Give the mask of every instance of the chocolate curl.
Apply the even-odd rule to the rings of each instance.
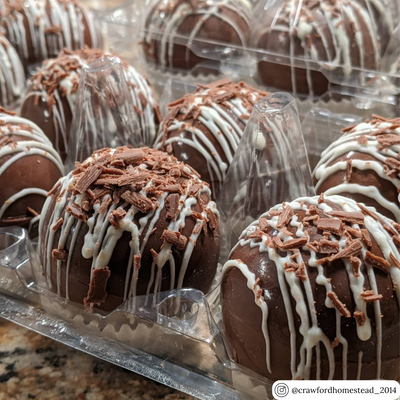
[[[103,303],[106,299],[107,295],[106,286],[111,273],[108,267],[103,268],[99,269],[94,269],[92,278],[90,282],[88,294],[84,301],[85,306],[88,307],[92,304],[98,304]]]

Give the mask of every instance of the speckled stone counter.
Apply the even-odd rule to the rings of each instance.
[[[46,400],[159,400],[189,400],[191,397],[140,376],[77,351],[4,320],[0,319],[0,400],[25,400],[29,399]]]

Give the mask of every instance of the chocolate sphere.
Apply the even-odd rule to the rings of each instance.
[[[20,99],[24,93],[25,83],[25,73],[18,55],[15,50],[4,36],[0,35],[0,104],[5,107],[14,106]]]
[[[319,96],[327,92],[330,83],[344,84],[357,67],[367,70],[379,70],[382,56],[390,38],[393,27],[392,16],[386,0],[378,0],[374,2],[367,0],[333,0],[307,0],[296,2],[286,0],[282,2],[276,2],[265,11],[259,6],[255,13],[260,23],[252,23],[254,28],[252,46],[271,53],[284,56],[284,60],[260,60],[258,66],[259,78],[266,86],[286,91],[314,96]],[[324,72],[316,71],[318,64]],[[297,7],[301,8],[299,13]]]
[[[101,47],[102,43],[99,27],[95,22],[91,13],[77,1],[73,0],[14,0],[7,2],[2,20],[2,24],[6,36],[17,51],[23,63],[25,68],[34,67],[45,59],[56,57],[61,50],[65,47],[71,50],[78,50],[86,45],[93,48]]]
[[[39,127],[27,120],[19,117],[12,113],[0,108],[0,227],[17,225],[28,228],[34,223],[40,213],[48,192],[62,175],[62,165],[61,160],[49,141]]]
[[[190,287],[207,292],[215,275],[220,250],[219,215],[207,184],[202,181],[194,170],[165,153],[149,148],[131,149],[120,147],[116,149],[104,149],[94,154],[58,183],[53,189],[45,205],[40,225],[41,263],[50,289],[71,301],[93,305],[105,310],[112,310],[128,298],[177,288]]]
[[[400,294],[400,225],[354,201],[340,196],[303,197],[274,207],[247,228],[230,254],[230,259],[223,267],[221,289],[223,319],[226,335],[236,362],[272,380],[285,379],[391,379],[398,380],[400,368],[399,304]]]
[[[399,197],[400,181],[399,177],[400,169],[399,145],[400,141],[400,119],[388,119],[377,116],[372,120],[344,129],[344,135],[328,147],[322,154],[321,159],[314,171],[314,176],[317,194],[324,192],[326,195],[339,194],[374,207],[385,216],[400,222],[400,208]]]
[[[200,85],[195,93],[184,96],[184,98],[169,105],[169,112],[161,124],[159,137],[156,142],[156,146],[172,154],[180,160],[186,162],[199,172],[203,180],[211,185],[213,194],[216,198],[239,143],[256,102],[260,101],[266,94],[242,82],[238,84],[234,83],[229,79],[224,79],[205,86]]]
[[[32,78],[25,98],[21,108],[21,115],[31,120],[40,126],[52,142],[65,161],[70,129],[77,100],[77,92],[82,71],[82,67],[108,55],[101,50],[85,48],[80,50],[72,52],[65,49],[59,54],[58,58],[46,61],[42,69],[37,72]],[[157,104],[154,99],[151,87],[145,79],[131,66],[122,60],[123,68],[130,92],[144,142],[150,146],[154,141],[160,117]]]
[[[247,46],[250,34],[249,15],[251,4],[244,0],[215,0],[209,1],[197,0],[193,1],[187,0],[156,0],[148,12],[145,22],[146,33],[143,42],[144,53],[147,61],[160,66],[185,70],[189,70],[200,64],[204,66],[200,72],[211,72],[207,67],[213,65],[216,69],[219,64],[218,60],[230,58],[239,55],[239,51],[231,49],[229,53],[226,52],[226,47],[216,43],[217,42],[229,45],[240,46]]]

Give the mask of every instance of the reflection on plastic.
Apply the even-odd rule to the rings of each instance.
[[[242,231],[255,219],[274,205],[302,196],[311,196],[315,194],[310,171],[307,155],[295,100],[292,96],[286,93],[274,93],[266,96],[263,100],[256,104],[237,151],[229,169],[219,200],[219,209],[222,214],[224,222],[230,231],[228,248],[235,244]]]
[[[88,65],[83,67],[78,89],[76,110],[72,124],[68,146],[66,166],[66,173],[73,169],[75,161],[82,161],[91,155],[93,151],[107,147],[115,147],[125,145],[131,145],[139,148],[142,144],[139,126],[134,110],[133,104],[121,63],[120,59],[112,57],[104,57]]]

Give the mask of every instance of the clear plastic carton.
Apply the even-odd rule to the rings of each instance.
[[[358,108],[366,110],[373,108],[375,100],[388,106],[388,113],[398,113],[397,107],[400,88],[398,84],[399,72],[395,67],[400,59],[398,29],[396,25],[399,21],[399,6],[397,2],[382,0],[375,2],[366,0],[338,3],[333,12],[334,20],[327,21],[340,27],[333,30],[335,37],[326,37],[323,25],[315,25],[314,20],[320,23],[321,14],[312,15],[320,4],[332,3],[326,0],[302,1],[272,0],[260,0],[250,9],[248,19],[252,32],[245,45],[234,44],[181,33],[175,26],[164,29],[159,21],[148,24],[147,17],[157,4],[156,0],[135,0],[103,13],[99,17],[103,24],[111,49],[130,61],[138,69],[147,74],[154,85],[162,87],[170,79],[190,84],[208,82],[216,79],[220,76],[244,81],[255,86],[263,86],[272,91],[278,90],[291,91],[297,98],[327,101],[358,98]],[[198,58],[198,62],[189,68],[182,69],[170,62],[153,61],[143,50],[143,44],[152,40],[170,52],[176,46],[183,46]],[[288,32],[299,32],[294,44],[280,46],[279,37],[268,35],[259,43],[261,37],[270,26],[278,24],[279,18],[290,22],[277,33],[288,36]],[[350,59],[350,48],[321,50],[327,41],[337,42],[348,40],[339,29],[342,24],[347,29],[354,29],[354,42],[351,51],[359,60]],[[366,58],[372,45],[376,56],[374,62]],[[298,44],[303,40],[310,41],[309,47]],[[168,0],[157,0],[165,8]],[[219,4],[218,0],[211,0],[206,4]],[[313,78],[318,84],[316,89],[312,83]],[[279,77],[284,77],[284,81],[278,83]],[[362,13],[362,19],[354,16]],[[302,90],[300,86],[305,86],[307,90]],[[159,20],[167,17],[162,15]]]
[[[204,294],[197,290],[185,288],[130,298],[113,311],[108,313],[99,310],[89,311],[80,304],[73,303],[57,295],[48,289],[35,248],[24,230],[18,227],[0,228],[0,316],[75,348],[141,374],[201,399],[248,399],[271,398],[272,382],[234,363],[231,359],[230,350],[225,341],[220,313],[218,273],[209,293]],[[256,161],[265,164],[271,161],[271,153],[259,151],[271,142],[293,140],[296,144],[296,156],[286,169],[280,170],[288,159],[286,145],[274,154],[274,163],[268,179],[271,187],[276,183],[274,175],[278,172],[292,188],[291,193],[271,191],[268,201],[263,207],[280,202],[287,196],[312,193],[311,177],[297,110],[294,98],[287,94],[277,93],[267,97],[255,107],[251,120],[245,131],[238,158],[252,160],[255,151],[260,152]],[[91,65],[81,83],[81,107],[89,116],[94,110],[85,102],[92,94],[86,84],[96,82],[108,71],[112,72],[106,76],[112,81],[114,73],[118,73],[118,68],[111,58],[95,65]],[[237,176],[233,168],[232,177],[225,182],[225,193],[231,193],[238,183],[252,186],[263,183],[264,173]],[[81,159],[83,147],[89,151],[101,144],[108,146],[117,138],[111,134],[105,142],[101,133],[97,140],[89,141],[77,140],[77,156]],[[74,123],[77,128],[77,139],[93,134],[93,126],[84,123],[85,119],[78,113]],[[118,113],[111,113],[115,121],[119,121],[125,128],[129,127],[123,101]],[[223,218],[223,234],[231,232],[232,220],[228,215]],[[247,221],[254,217],[246,207],[240,215]],[[94,85],[98,89],[100,98],[110,90],[107,84],[99,88]],[[226,259],[227,251],[221,257],[221,263]],[[114,102],[108,102],[109,110],[114,106]],[[248,199],[255,204],[256,196]],[[296,186],[302,179],[305,185]],[[104,106],[102,112],[108,109]]]
[[[207,400],[271,399],[272,382],[234,363],[224,336],[219,303],[218,273],[210,292],[205,294],[193,289],[177,289],[166,292],[131,298],[109,313],[99,311],[89,312],[82,305],[69,302],[47,289],[35,249],[24,230],[14,227],[0,230],[0,316],[68,345],[187,393],[197,398]],[[359,107],[360,99],[351,98],[337,102],[312,102],[308,99],[296,100],[287,93],[275,93],[269,95],[256,105],[245,131],[218,200],[225,241],[220,261],[225,262],[231,247],[244,227],[268,207],[297,196],[314,194],[311,177],[309,159],[318,155],[340,132],[341,128],[361,120],[369,109]],[[81,161],[94,150],[101,147],[118,145],[126,141],[134,146],[140,144],[140,137],[134,136],[134,120],[129,115],[129,98],[123,84],[113,91],[115,82],[123,77],[113,59],[105,59],[100,63],[90,66],[82,76],[79,106],[73,123],[75,138],[68,150],[71,158]],[[165,108],[169,102],[192,90],[191,83],[184,81],[179,87],[174,79],[161,81],[165,89],[161,104]],[[108,119],[108,124],[87,123],[86,116],[103,115]],[[386,102],[372,101],[373,110],[387,110]],[[93,106],[93,97],[111,100],[97,103],[97,112]],[[251,173],[243,173],[243,165],[248,169]],[[71,163],[67,163],[67,170],[71,168]]]

